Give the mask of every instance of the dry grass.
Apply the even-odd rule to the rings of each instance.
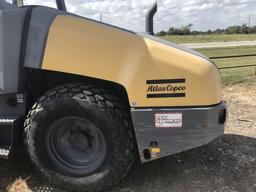
[[[224,96],[228,103],[229,107],[229,123],[226,132],[229,133],[247,136],[254,137],[256,138],[256,77],[252,77],[248,79],[246,83],[243,83],[225,87],[224,92]]]
[[[19,178],[15,180],[7,189],[8,192],[32,192],[32,190],[30,190],[27,184],[27,179],[23,180],[22,178]]]

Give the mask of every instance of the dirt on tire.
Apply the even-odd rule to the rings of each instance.
[[[229,120],[225,135],[205,146],[142,165],[135,166],[124,180],[115,188],[110,192],[201,192],[252,192],[256,191],[256,95],[256,77],[252,77],[247,82],[228,86],[224,88],[224,98],[227,100],[229,108]],[[17,191],[21,192],[36,191],[61,191],[52,187],[32,168],[30,163],[21,149],[15,160],[0,160],[0,191],[8,191],[12,192]]]

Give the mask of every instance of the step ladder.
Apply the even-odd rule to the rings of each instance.
[[[21,123],[21,117],[20,117],[14,116],[16,117],[0,117],[0,158],[2,158],[7,159],[10,155],[11,150],[14,144],[15,144],[15,140],[17,133],[17,126],[22,126]]]

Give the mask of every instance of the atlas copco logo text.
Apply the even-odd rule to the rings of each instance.
[[[170,85],[164,86],[152,85],[148,87],[147,92],[172,92],[176,93],[174,92],[184,91],[186,90],[186,86],[174,86]]]
[[[162,79],[158,80],[147,80],[147,82],[146,82],[148,86],[146,92],[147,90],[147,98],[151,99],[158,98],[178,98],[176,97],[182,98],[186,97],[186,89],[185,82],[186,84],[186,79]]]

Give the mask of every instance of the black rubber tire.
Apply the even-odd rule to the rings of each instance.
[[[54,88],[43,95],[38,100],[33,106],[27,116],[24,126],[24,142],[30,158],[35,166],[48,180],[59,188],[71,191],[99,191],[107,189],[118,183],[128,172],[135,160],[135,146],[133,128],[128,108],[116,97],[105,90],[92,85],[85,85],[80,82],[75,84],[67,84],[60,86]],[[86,176],[74,176],[71,174],[63,173],[50,156],[47,147],[47,133],[50,126],[57,119],[66,115],[76,115],[88,119],[100,128],[106,140],[108,151],[105,161],[98,169]]]

